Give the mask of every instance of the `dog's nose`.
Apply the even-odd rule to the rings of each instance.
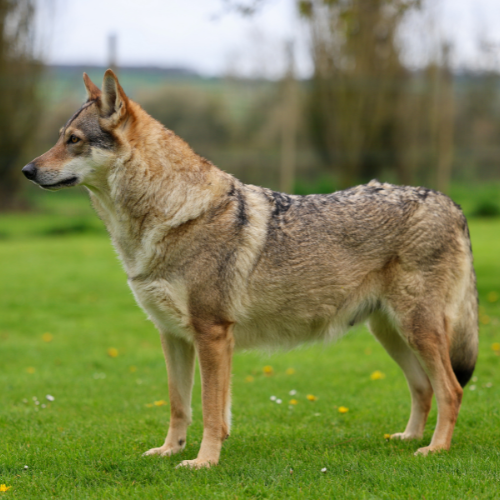
[[[29,164],[22,168],[22,171],[28,180],[34,180],[36,176],[37,169],[33,163],[29,163]]]

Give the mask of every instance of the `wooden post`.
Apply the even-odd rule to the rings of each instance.
[[[296,150],[297,120],[297,89],[295,80],[294,67],[293,42],[289,41],[285,47],[287,62],[287,68],[283,83],[283,97],[282,102],[281,125],[282,132],[281,137],[281,154],[280,177],[280,191],[293,194],[295,178]]]
[[[453,77],[449,63],[449,45],[443,46],[443,59],[442,64],[439,70],[442,74],[438,90],[440,110],[437,129],[437,164],[436,181],[437,189],[444,193],[448,193],[451,176],[451,172],[453,159],[454,125],[454,107],[453,84]]]

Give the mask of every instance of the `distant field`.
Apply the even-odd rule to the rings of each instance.
[[[43,77],[42,88],[48,98],[55,101],[74,96],[75,89],[81,88],[82,96],[86,93],[82,83],[82,75],[84,71],[88,73],[91,79],[100,85],[106,68],[87,65],[81,66],[49,66],[45,68]],[[211,82],[218,81],[214,79],[203,78],[194,73],[188,71],[180,72],[148,68],[123,68],[118,70],[118,74],[123,85],[133,94],[138,90],[153,90],[166,84],[185,84],[204,86],[209,86]]]
[[[362,326],[335,345],[310,347],[270,356],[258,352],[236,354],[233,381],[233,431],[222,452],[220,465],[212,470],[175,470],[180,460],[195,458],[202,435],[199,376],[194,390],[194,421],[184,453],[170,458],[142,457],[142,452],[163,442],[169,416],[167,378],[157,332],[135,303],[105,231],[82,199],[67,197],[62,211],[53,197],[46,195],[42,213],[0,216],[0,483],[11,488],[1,498],[38,499],[268,498],[437,499],[499,498],[500,483],[500,352],[493,349],[500,339],[500,219],[472,219],[470,223],[481,303],[480,356],[474,381],[467,387],[451,451],[426,458],[413,456],[413,452],[430,441],[437,414],[434,404],[424,439],[418,443],[388,442],[383,435],[403,430],[410,412],[410,396],[402,372]],[[371,381],[370,374],[380,370],[386,377]],[[265,365],[273,367],[271,377],[262,372]],[[283,399],[280,405],[270,400],[271,395]],[[307,401],[308,393],[317,397],[316,402]],[[349,409],[345,414],[338,411],[341,405]]]
[[[140,100],[145,96],[165,88],[195,88],[201,90],[207,94],[217,95],[227,102],[232,113],[237,116],[246,112],[248,107],[252,105],[254,93],[267,89],[277,87],[275,82],[263,80],[237,80],[221,77],[215,78],[203,77],[194,73],[173,71],[150,68],[131,67],[133,68],[119,68],[117,72],[121,84],[129,97]],[[46,68],[41,85],[41,90],[49,103],[55,104],[69,99],[73,100],[80,95],[82,100],[86,97],[82,79],[83,71],[87,72],[91,78],[100,88],[105,70],[105,67],[85,66],[57,66]]]

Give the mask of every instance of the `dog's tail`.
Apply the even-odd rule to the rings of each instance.
[[[478,336],[479,332],[478,317],[478,299],[476,283],[476,278],[473,266],[472,252],[470,242],[470,237],[466,221],[465,223],[465,232],[468,254],[467,262],[462,285],[462,298],[459,304],[457,319],[452,326],[453,332],[450,339],[450,355],[452,367],[456,377],[461,386],[464,387],[471,378],[475,367],[478,351]]]

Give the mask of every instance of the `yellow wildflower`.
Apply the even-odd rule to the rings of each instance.
[[[488,294],[488,301],[493,303],[498,301],[498,299],[499,297],[497,292],[493,291]]]
[[[378,371],[374,371],[370,376],[370,379],[373,380],[378,380],[383,379],[385,378],[385,374],[380,371],[376,370]]]
[[[130,366],[129,370],[131,374],[132,373],[135,373],[137,371],[137,367],[135,366]]]
[[[154,404],[156,406],[162,406],[167,405],[167,402],[163,400],[158,400],[160,401],[155,401]]]
[[[318,398],[315,396],[311,394],[309,394],[306,397],[309,401],[313,402],[317,400]]]
[[[388,433],[384,434],[384,439],[389,439],[391,438],[391,434],[386,434]]]
[[[53,339],[53,335],[50,333],[44,333],[42,336],[43,341],[47,342],[47,343],[52,341]]]
[[[7,487],[5,484],[1,484],[0,487],[0,492],[5,492],[7,491],[12,487],[10,486]]]
[[[115,348],[109,348],[107,352],[108,355],[113,358],[118,356],[118,350]]]
[[[270,366],[268,365],[263,368],[263,370],[264,374],[268,376],[272,375],[273,373],[273,368]]]
[[[293,405],[297,405],[298,403],[299,402],[295,399],[291,399],[289,402],[289,404]]]
[[[480,320],[482,324],[487,325],[490,323],[490,317],[488,315],[485,315],[481,316]]]
[[[350,410],[346,407],[342,406],[341,405],[338,409],[339,412],[342,413],[346,413]]]
[[[286,371],[287,376],[288,375],[292,375],[295,374],[295,369],[293,368],[288,368]]]
[[[33,367],[29,367],[26,369],[27,373],[31,374],[35,373],[35,368]]]
[[[252,376],[247,376],[245,379],[246,382],[252,382],[254,381],[254,377]]]
[[[145,406],[149,408],[153,407],[153,404],[146,404]]]
[[[493,351],[498,351],[496,352],[500,351],[500,343],[496,342],[492,344],[491,347]]]

